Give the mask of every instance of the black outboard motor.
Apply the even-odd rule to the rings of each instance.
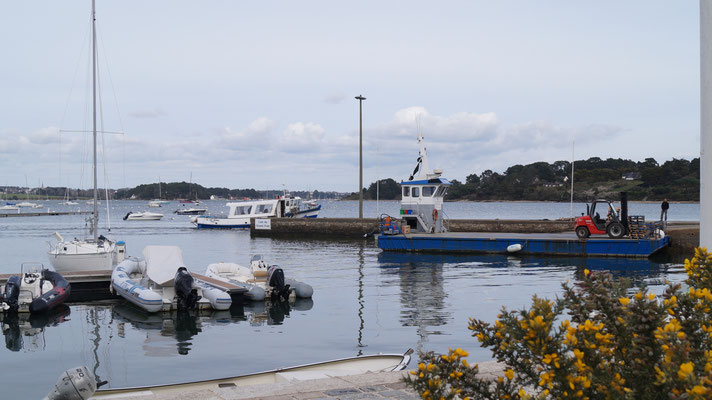
[[[132,213],[133,212],[128,212],[123,218],[123,220],[127,220],[128,218]]]
[[[174,281],[174,290],[175,288],[178,311],[185,311],[194,309],[198,300],[202,299],[197,293],[197,289],[193,289],[193,277],[187,270],[185,267],[180,267],[176,273]]]
[[[19,307],[18,301],[19,297],[20,287],[21,281],[19,276],[13,275],[8,280],[5,285],[3,295],[0,300],[8,306],[7,312],[17,312]]]
[[[274,299],[285,300],[289,299],[290,289],[290,285],[285,285],[285,281],[284,274],[283,270],[276,265],[274,265],[269,267],[268,272],[268,284],[273,288],[271,297]]]

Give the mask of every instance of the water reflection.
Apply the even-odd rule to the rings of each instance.
[[[428,266],[450,264],[457,264],[463,266],[498,268],[519,268],[524,267],[543,268],[556,267],[567,268],[574,267],[581,271],[585,269],[609,271],[613,276],[629,277],[644,276],[650,278],[654,278],[666,273],[671,264],[653,261],[649,259],[582,257],[565,257],[519,256],[492,254],[478,254],[466,255],[383,252],[378,255],[379,264],[383,267],[418,266]]]
[[[310,310],[313,306],[313,301],[309,299],[298,299],[293,302],[250,302],[243,305],[234,305],[228,310],[223,311],[209,310],[195,310],[188,312],[147,313],[128,303],[121,303],[114,306],[111,314],[118,321],[118,337],[126,338],[126,324],[146,333],[142,348],[145,356],[154,357],[164,357],[182,355],[187,355],[193,348],[195,336],[212,326],[221,326],[246,322],[251,326],[272,325],[281,325],[290,314],[290,310],[305,311]]]
[[[401,308],[399,321],[404,326],[410,326],[417,327],[417,334],[419,338],[417,347],[419,351],[430,334],[442,334],[441,330],[432,328],[445,326],[452,318],[446,303],[447,294],[444,287],[443,267],[444,263],[436,258],[420,255],[382,252],[377,256],[382,269],[382,273],[388,275],[397,275],[400,283],[400,298]]]
[[[0,321],[2,325],[2,330],[5,340],[5,346],[9,351],[17,352],[23,349],[27,352],[40,351],[45,349],[45,341],[44,332],[46,327],[55,326],[68,320],[70,313],[70,308],[64,304],[46,313],[39,314],[19,313],[0,314]]]

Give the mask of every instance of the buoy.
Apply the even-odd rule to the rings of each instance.
[[[507,252],[512,253],[518,252],[522,250],[522,245],[520,244],[512,244],[507,247]]]
[[[657,231],[658,235],[659,240],[660,239],[664,238],[666,234],[665,233],[662,229],[658,229]]]

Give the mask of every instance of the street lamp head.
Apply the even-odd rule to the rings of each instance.
[[[358,96],[354,98],[357,99],[361,101],[364,100],[366,100],[366,98],[361,95]]]

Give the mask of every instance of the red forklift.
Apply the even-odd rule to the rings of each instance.
[[[616,239],[620,239],[627,235],[629,231],[628,224],[628,215],[627,192],[621,192],[620,213],[609,200],[601,199],[594,200],[589,206],[587,203],[587,212],[581,216],[576,218],[574,228],[577,236],[581,239],[587,238],[593,234],[599,235],[606,234],[611,238]],[[606,213],[603,219],[599,213]]]

